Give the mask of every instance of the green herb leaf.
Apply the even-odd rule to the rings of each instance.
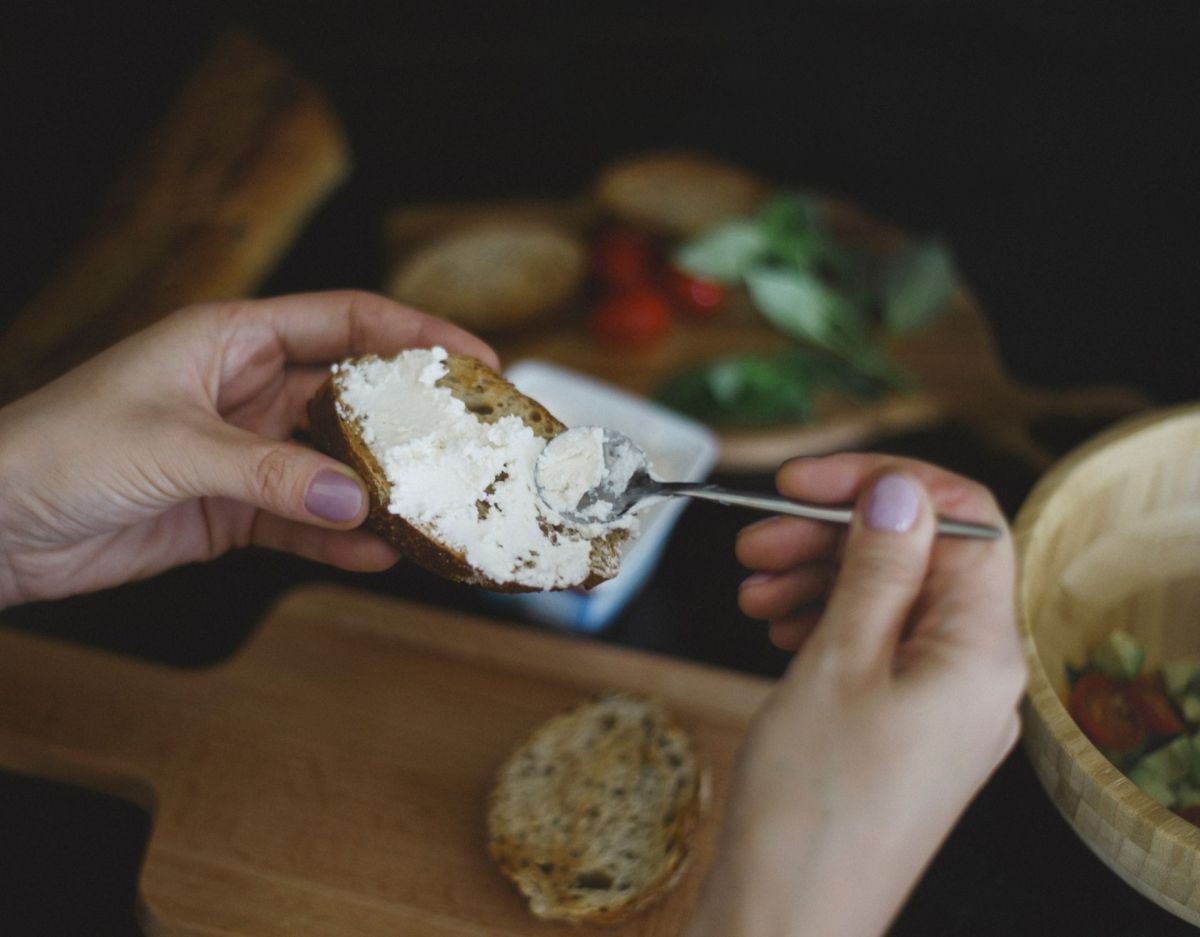
[[[843,354],[864,341],[862,315],[853,302],[846,296],[832,289],[811,272],[801,270],[763,267],[748,271],[745,280],[754,304],[775,327],[791,337]]]
[[[685,244],[675,252],[673,260],[677,267],[694,276],[714,279],[728,285],[736,285],[747,269],[759,262],[768,252],[768,242],[766,233],[762,226],[751,220],[727,222],[696,240]]]
[[[835,391],[863,400],[875,400],[887,389],[880,382],[863,374],[839,358],[815,351],[796,349],[770,356],[742,355],[719,359],[689,368],[673,376],[660,387],[656,396],[664,404],[710,424],[744,427],[808,422],[813,418],[816,401],[822,392]]]
[[[833,244],[826,233],[823,219],[813,199],[803,193],[785,192],[774,196],[760,211],[756,219],[764,231],[771,258],[779,264],[805,269],[812,267],[829,254]]]
[[[669,379],[655,395],[666,405],[709,423],[736,426],[757,426],[791,422],[806,422],[811,419],[815,392],[813,378],[802,369],[795,368],[779,358],[746,355],[720,359],[690,368]]]
[[[885,329],[894,334],[906,334],[917,331],[942,312],[954,292],[956,279],[952,257],[944,245],[935,241],[930,241],[898,254],[888,262],[883,274],[882,295],[882,312]]]

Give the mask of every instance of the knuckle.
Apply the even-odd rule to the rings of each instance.
[[[254,482],[256,489],[267,502],[274,504],[290,504],[296,495],[295,486],[289,471],[289,461],[286,451],[277,447],[270,447],[263,452],[254,465]]]
[[[919,578],[925,567],[912,550],[905,550],[900,544],[859,544],[856,548],[848,549],[843,557],[841,577],[847,585],[858,588],[874,590],[909,585]]]

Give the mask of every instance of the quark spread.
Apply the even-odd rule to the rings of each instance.
[[[361,436],[384,471],[391,486],[390,511],[465,557],[466,562],[492,581],[542,589],[566,588],[586,581],[592,568],[592,540],[616,529],[635,530],[636,521],[627,517],[613,524],[573,525],[539,498],[534,482],[535,465],[547,443],[514,414],[485,423],[438,381],[447,373],[445,349],[409,349],[393,359],[368,358],[334,367],[341,417],[358,425]],[[615,550],[607,575],[615,574]]]
[[[560,434],[547,444],[537,467],[537,479],[541,487],[541,495],[553,510],[569,515],[576,512],[583,496],[606,481],[606,468],[604,454],[604,435],[602,427],[584,427]],[[602,517],[611,513],[611,504],[601,503],[591,507],[600,510],[591,516]]]

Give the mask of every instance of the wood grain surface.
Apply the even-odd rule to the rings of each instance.
[[[1090,648],[1119,626],[1136,636],[1146,648],[1148,669],[1173,659],[1200,656],[1200,406],[1167,409],[1121,424],[1069,455],[1039,482],[1018,515],[1014,532],[1020,556],[1018,606],[1031,677],[1024,709],[1024,744],[1042,785],[1072,828],[1109,868],[1144,895],[1185,920],[1200,927],[1200,830],[1145,795],[1084,735],[1063,704],[1068,690],[1066,665],[1082,666]]]
[[[0,341],[0,403],[27,392],[169,312],[193,302],[250,296],[302,229],[312,212],[347,175],[350,157],[341,127],[319,87],[296,74],[283,59],[243,32],[225,34],[189,80],[172,107],[108,197],[91,230],[60,271],[16,317]]]
[[[278,604],[235,658],[212,669],[186,672],[0,628],[0,764],[6,769],[92,787],[134,799],[152,814],[152,831],[140,877],[138,914],[148,934],[257,937],[420,934],[429,936],[579,934],[580,927],[538,922],[485,854],[485,798],[495,771],[513,747],[545,718],[597,690],[612,687],[657,694],[691,733],[711,771],[714,795],[698,836],[694,860],[679,887],[658,904],[606,933],[642,937],[680,933],[713,854],[730,765],[748,719],[769,692],[769,681],[558,635],[538,633],[449,611],[325,586],[299,589]]]

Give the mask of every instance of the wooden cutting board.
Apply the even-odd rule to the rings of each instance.
[[[960,420],[987,443],[1018,457],[1037,470],[1047,467],[1056,456],[1038,443],[1031,429],[1037,420],[1052,417],[1112,419],[1150,406],[1147,396],[1125,387],[1088,387],[1050,392],[1020,384],[1005,369],[982,307],[965,285],[960,285],[943,314],[924,330],[890,340],[887,351],[916,379],[917,391],[866,404],[833,395],[818,401],[813,422],[748,429],[717,427],[720,443],[718,470],[734,472],[771,471],[789,457],[865,446],[888,435]],[[769,355],[795,345],[755,311],[744,296],[734,295],[721,315],[701,321],[679,317],[664,342],[642,350],[611,349],[596,341],[587,328],[587,303],[518,333],[489,336],[506,363],[528,358],[552,362],[648,397],[668,378],[687,366],[739,353]],[[597,210],[585,198],[576,200],[502,201],[404,207],[390,214],[387,225],[388,242],[394,257],[455,228],[488,219],[545,219],[586,237],[598,220]],[[819,199],[836,239],[881,255],[899,250],[911,240],[906,232],[873,216],[848,201],[829,197]]]
[[[132,798],[151,812],[153,823],[139,885],[139,914],[152,937],[274,937],[578,935],[588,929],[537,921],[485,853],[485,800],[494,772],[513,747],[545,718],[599,689],[613,687],[658,694],[692,733],[713,774],[713,805],[700,830],[695,858],[680,886],[659,904],[604,934],[644,937],[680,934],[711,860],[731,763],[747,721],[770,689],[763,679],[328,586],[293,591],[272,611],[237,657],[211,669],[188,672],[0,628],[0,764],[6,769],[79,784]]]

